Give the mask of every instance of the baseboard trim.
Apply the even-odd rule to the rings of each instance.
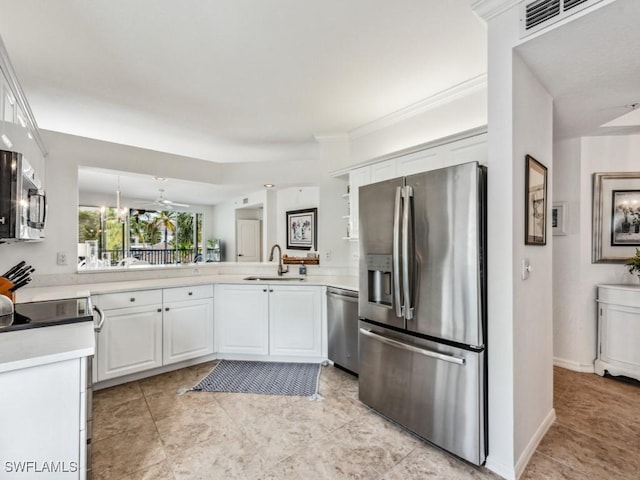
[[[513,468],[500,463],[496,463],[492,461],[491,454],[488,455],[485,465],[485,469],[486,468],[501,477],[507,480],[516,480],[515,472]]]
[[[554,357],[553,360],[553,365],[570,370],[577,372],[584,373],[595,373],[595,371],[593,363],[588,364],[584,364],[570,360]]]
[[[556,419],[555,410],[552,408],[539,427],[516,463],[515,468],[516,478],[520,478],[540,443]]]

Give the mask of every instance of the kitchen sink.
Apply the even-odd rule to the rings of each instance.
[[[304,281],[304,278],[300,277],[291,277],[271,276],[250,276],[245,278],[242,280],[257,281]]]

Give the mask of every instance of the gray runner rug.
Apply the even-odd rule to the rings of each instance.
[[[221,360],[206,377],[193,387],[194,391],[251,393],[273,395],[307,396],[318,400],[318,383],[321,370],[321,364],[247,361],[235,361]]]

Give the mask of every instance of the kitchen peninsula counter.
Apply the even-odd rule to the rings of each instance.
[[[143,290],[147,290],[209,284],[267,284],[290,285],[328,286],[356,291],[358,290],[358,276],[311,275],[303,277],[285,274],[284,278],[304,278],[300,281],[288,280],[271,280],[267,279],[276,275],[262,272],[253,276],[268,278],[259,280],[244,280],[252,274],[229,274],[197,275],[186,277],[176,277],[140,280],[123,280],[110,282],[75,284],[77,285],[57,285],[41,287],[30,287],[24,288],[17,292],[16,303],[51,300],[66,298],[77,298],[101,294]]]

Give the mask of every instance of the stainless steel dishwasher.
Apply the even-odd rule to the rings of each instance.
[[[359,370],[358,345],[358,292],[330,287],[327,290],[328,355],[328,357],[338,366],[352,373],[358,374]]]

